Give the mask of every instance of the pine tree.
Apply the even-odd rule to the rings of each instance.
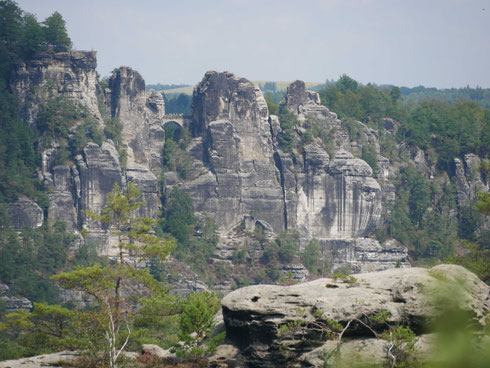
[[[145,289],[151,292],[152,296],[160,297],[167,292],[150,274],[147,268],[140,267],[154,257],[165,260],[175,246],[175,241],[163,240],[152,233],[157,221],[149,218],[132,217],[135,212],[144,203],[139,201],[140,192],[131,182],[126,191],[121,191],[116,182],[102,215],[87,211],[88,216],[109,226],[118,238],[117,253],[117,262],[105,266],[97,264],[91,267],[78,268],[71,272],[59,274],[53,277],[65,288],[81,291],[88,295],[93,299],[98,312],[96,324],[104,330],[105,340],[105,349],[108,354],[108,363],[111,368],[116,366],[116,361],[126,346],[132,333],[132,319],[135,305],[138,301],[137,297],[128,292],[129,288],[136,286],[138,290]]]
[[[48,45],[52,45],[56,51],[67,51],[71,49],[72,45],[71,40],[68,35],[65,22],[60,13],[55,12],[43,22],[45,38]]]

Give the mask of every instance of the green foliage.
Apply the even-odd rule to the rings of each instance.
[[[387,353],[387,360],[390,367],[412,367],[416,364],[415,353],[416,334],[408,327],[398,326],[395,328],[390,329],[390,331],[383,333],[382,337],[389,342],[389,347]]]
[[[282,231],[279,235],[277,241],[279,248],[278,252],[278,256],[280,260],[283,264],[287,264],[292,262],[295,259],[299,252],[299,232],[291,229],[292,230]]]
[[[144,203],[139,201],[140,191],[131,183],[125,191],[121,191],[116,182],[112,191],[108,196],[106,207],[101,215],[86,210],[88,216],[109,226],[113,229],[113,234],[118,237],[117,254],[117,263],[103,266],[98,264],[88,267],[78,267],[74,271],[62,273],[51,277],[65,288],[77,290],[91,296],[94,303],[96,317],[94,321],[95,328],[103,332],[106,337],[103,347],[109,367],[114,367],[121,353],[125,348],[132,334],[132,319],[134,315],[134,307],[138,302],[137,296],[121,292],[123,288],[136,284],[151,292],[154,297],[163,297],[167,291],[151,276],[148,270],[136,266],[142,262],[147,262],[154,257],[164,260],[175,246],[175,242],[160,238],[153,234],[153,230],[158,222],[149,218],[141,218],[133,217],[134,213]]]
[[[21,38],[23,56],[28,59],[33,56],[42,49],[42,46],[45,39],[43,28],[41,26],[38,22],[34,15],[30,14],[26,14],[23,19],[24,23],[24,27]]]
[[[377,158],[377,153],[375,147],[372,145],[364,145],[362,149],[362,153],[361,158],[369,164],[373,171],[373,174],[376,175],[378,171]]]
[[[191,356],[200,356],[212,353],[215,349],[217,344],[223,340],[225,334],[222,334],[212,337],[211,334],[215,326],[214,317],[220,306],[219,301],[214,294],[207,292],[197,293],[193,292],[183,301],[179,324],[179,338],[186,344],[182,346],[178,345],[177,348],[178,355]]]
[[[476,204],[475,207],[476,210],[485,215],[488,216],[490,215],[490,193],[486,192],[479,192],[478,195],[478,199]]]
[[[278,136],[278,142],[280,147],[284,152],[291,153],[296,146],[296,134],[295,130],[299,123],[295,115],[289,111],[286,106],[281,106],[279,113],[279,119],[282,131]]]
[[[165,110],[166,114],[191,114],[191,109],[192,97],[188,95],[183,93],[177,94],[172,93],[172,94],[166,93],[168,94],[164,94]]]
[[[459,221],[458,234],[460,238],[465,239],[472,241],[476,241],[478,236],[477,231],[481,225],[483,218],[482,214],[477,210],[475,205],[460,206],[459,217]]]
[[[183,258],[187,252],[190,245],[190,238],[193,232],[196,221],[192,199],[186,193],[175,186],[170,190],[165,193],[163,201],[163,218],[165,219],[162,223],[161,227],[164,232],[169,233],[176,238],[178,242],[178,246],[174,253],[177,258]]]
[[[359,282],[357,278],[351,275],[348,275],[342,272],[337,272],[332,275],[332,279],[335,281],[339,280],[349,285],[350,286],[355,286],[359,285]]]
[[[180,134],[177,134],[176,128],[170,124],[165,127],[165,143],[162,156],[163,160],[163,167],[164,171],[175,171],[183,180],[189,177],[192,166],[192,160],[185,150],[185,147],[187,143],[187,139],[189,132],[185,130],[181,132],[179,127]]]
[[[52,227],[44,226],[38,229],[24,229],[19,236],[14,230],[4,229],[0,232],[0,280],[9,285],[12,294],[23,296],[35,302],[58,302],[59,291],[55,284],[48,278],[64,268],[70,267],[73,261],[68,256],[68,251],[72,246],[76,238],[73,234],[67,233],[64,223],[57,223]]]
[[[386,309],[380,309],[375,315],[370,317],[371,320],[376,323],[381,324],[387,323],[391,316],[391,313]]]
[[[454,186],[450,184],[429,183],[424,174],[413,167],[410,166],[400,171],[400,176],[397,181],[397,198],[393,205],[386,229],[387,235],[396,239],[409,248],[410,255],[420,261],[432,262],[443,260],[454,252],[457,236],[457,224],[455,219],[451,214],[456,207]],[[382,231],[378,231],[381,240],[383,236]]]
[[[43,26],[45,39],[48,45],[52,45],[56,51],[67,51],[71,49],[72,43],[68,35],[66,30],[66,26],[65,22],[60,13],[55,12],[50,16],[43,22]]]
[[[269,91],[269,93],[266,93],[265,98],[268,107],[269,113],[269,114],[274,115],[278,115],[279,113],[279,107],[274,101],[272,97],[272,95]]]
[[[458,100],[465,100],[479,103],[484,108],[490,108],[490,88],[482,88],[478,86],[475,89],[468,86],[463,88],[440,89],[432,88],[428,88],[421,86],[412,88],[404,87],[400,89],[403,98],[406,103],[414,105],[426,100],[436,99],[444,101],[448,103],[453,103]]]
[[[123,126],[118,118],[112,118],[108,119],[105,119],[105,125],[104,130],[105,136],[113,141],[116,148],[119,154],[122,167],[125,167],[127,162],[127,151],[125,145],[123,144],[122,137]]]
[[[462,241],[463,247],[463,251],[462,255],[455,255],[447,259],[447,262],[457,264],[462,266],[474,273],[483,281],[490,285],[490,248],[464,240]]]
[[[326,270],[327,266],[323,260],[322,262],[321,252],[321,248],[319,243],[317,239],[312,239],[306,246],[304,251],[301,255],[302,262],[304,265],[313,276],[319,275],[323,275]]]

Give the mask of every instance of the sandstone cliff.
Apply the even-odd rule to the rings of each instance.
[[[197,212],[210,214],[215,220],[222,236],[222,247],[234,247],[226,244],[234,228],[246,222],[249,231],[259,226],[272,234],[289,229],[298,229],[302,244],[313,238],[320,240],[324,250],[336,252],[337,256],[333,263],[339,266],[345,263],[353,265],[358,271],[384,269],[406,261],[406,249],[396,246],[383,248],[373,240],[359,241],[374,230],[381,220],[384,200],[390,196],[388,186],[379,184],[369,164],[351,154],[357,149],[336,115],[320,104],[318,93],[306,91],[304,82],[296,81],[289,87],[284,104],[298,119],[297,133],[301,135],[312,121],[326,131],[331,131],[335,149],[329,153],[321,140],[315,139],[289,154],[284,153],[278,143],[281,126],[276,116],[270,116],[263,94],[256,85],[231,73],[208,72],[194,90],[191,121],[182,128],[190,128],[193,138],[187,149],[193,160],[191,175],[183,181],[170,171],[165,174],[168,187],[178,184],[192,197]],[[39,175],[46,186],[50,188],[47,221],[51,224],[59,220],[65,221],[71,231],[90,230],[89,238],[104,244],[104,253],[111,253],[111,232],[86,217],[82,211],[89,210],[100,213],[115,182],[124,187],[131,181],[139,188],[146,203],[137,215],[157,217],[160,207],[157,176],[161,173],[165,133],[164,129],[165,107],[161,94],[145,91],[145,82],[139,73],[128,67],[121,67],[114,72],[103,92],[97,81],[95,72],[96,62],[94,52],[79,52],[42,54],[28,64],[18,65],[12,78],[12,87],[21,103],[23,117],[35,128],[39,104],[51,96],[61,95],[86,107],[93,118],[103,129],[107,121],[118,121],[122,126],[122,148],[107,138],[101,145],[91,142],[82,149],[80,154],[63,165],[55,165],[55,158],[60,146],[55,141],[45,149]],[[20,223],[38,227],[43,220],[35,216]],[[364,126],[365,138],[377,144],[375,133]],[[21,213],[19,205],[11,204],[11,213]],[[127,151],[126,162],[119,156],[123,149]]]

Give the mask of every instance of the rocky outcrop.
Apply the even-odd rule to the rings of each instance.
[[[8,285],[0,283],[0,300],[3,304],[7,313],[13,312],[18,309],[32,310],[33,306],[32,302],[28,299],[24,297],[14,296],[10,295]]]
[[[224,239],[236,225],[245,224],[247,231],[260,226],[268,235],[295,228],[299,230],[303,244],[311,238],[318,238],[326,251],[332,244],[329,240],[347,240],[339,254],[351,254],[338,259],[338,264],[369,258],[374,266],[373,249],[380,249],[379,243],[372,245],[369,251],[361,251],[355,239],[364,237],[375,229],[382,217],[382,201],[393,195],[393,188],[387,185],[380,186],[367,162],[353,156],[350,151],[360,151],[361,147],[350,139],[337,116],[322,105],[318,93],[307,90],[303,81],[295,81],[289,86],[283,106],[296,115],[299,122],[298,133],[302,134],[313,125],[331,133],[333,144],[328,154],[323,141],[317,138],[290,154],[282,151],[278,143],[281,127],[278,118],[269,114],[266,102],[259,88],[249,81],[229,73],[208,72],[196,87],[193,96],[191,131],[193,138],[186,151],[193,160],[191,174],[182,182],[175,173],[165,173],[166,186],[180,185],[192,198],[197,212],[212,214]],[[28,63],[18,65],[12,79],[12,87],[23,106],[22,115],[35,128],[38,104],[49,97],[62,95],[85,106],[102,127],[105,119],[117,119],[122,125],[122,143],[128,154],[125,167],[113,142],[109,139],[101,144],[89,143],[75,159],[65,165],[54,165],[59,143],[54,141],[51,147],[45,150],[39,174],[44,184],[50,188],[47,222],[65,221],[70,231],[90,230],[89,239],[104,243],[106,255],[110,247],[110,232],[101,224],[90,220],[83,211],[101,212],[115,182],[122,188],[132,182],[141,190],[145,203],[137,215],[156,217],[160,209],[158,189],[165,135],[163,125],[167,118],[162,95],[154,91],[146,92],[144,80],[139,73],[128,67],[121,67],[113,73],[105,90],[101,91],[96,79],[94,53],[87,52],[45,53]],[[359,122],[367,142],[379,150],[376,132]],[[224,258],[233,253],[233,247],[220,242],[218,258]],[[378,159],[385,180],[389,173],[388,161],[379,155]],[[394,265],[389,257],[372,269]],[[403,260],[403,252],[396,253]]]
[[[274,162],[274,155],[266,102],[258,87],[244,78],[239,78],[230,73],[207,72],[200,84],[195,89],[193,97],[193,124],[191,128],[194,134],[202,137],[201,149],[205,168],[198,178],[185,183],[184,188],[192,195],[197,211],[210,213],[214,215],[221,230],[228,230],[242,221],[244,215],[255,214],[257,218],[271,226],[274,230],[279,231],[284,228],[283,194],[280,182],[280,174]]]
[[[408,326],[420,336],[434,322],[446,305],[442,300],[453,303],[456,309],[466,311],[471,316],[473,323],[481,327],[485,326],[485,316],[490,306],[489,287],[470,272],[459,266],[451,265],[443,265],[427,269],[417,268],[388,270],[376,273],[358,274],[346,279],[320,279],[310,282],[286,287],[282,286],[260,285],[243,288],[230,293],[222,300],[223,314],[228,338],[239,348],[249,366],[272,367],[284,365],[293,360],[300,362],[302,366],[319,366],[311,362],[313,358],[307,354],[317,348],[316,354],[328,348],[328,341],[333,338],[326,332],[333,321],[345,327],[349,324],[344,336],[357,343],[372,344],[373,338],[391,326],[402,324]],[[372,318],[381,311],[387,316],[382,324]],[[283,328],[290,322],[299,326],[293,333]],[[372,328],[368,328],[355,320],[356,318]],[[457,288],[460,298],[455,298]]]
[[[8,212],[10,219],[11,225],[14,229],[19,230],[25,227],[36,228],[42,226],[43,222],[43,211],[37,203],[27,198],[19,198],[13,202],[9,204],[8,208]]]
[[[155,174],[159,174],[162,163],[162,152],[165,136],[162,119],[165,114],[163,95],[152,90],[147,94],[145,90],[145,82],[138,72],[129,67],[120,67],[109,80],[109,89],[105,91],[106,103],[109,108],[110,116],[114,119],[119,119],[123,127],[122,135],[123,143],[127,147],[128,159],[128,164],[134,163],[146,166]]]
[[[325,250],[330,250],[334,255],[332,268],[333,272],[346,266],[351,272],[355,273],[376,272],[397,267],[402,268],[410,267],[408,260],[408,249],[395,240],[391,240],[387,241],[381,245],[377,240],[368,238],[357,238],[359,239],[335,240],[325,240],[320,242]]]
[[[304,123],[308,118],[312,118],[329,128],[336,128],[340,127],[341,123],[336,114],[328,110],[325,106],[321,105],[321,101],[318,93],[316,92],[306,90],[306,86],[304,82],[299,80],[296,80],[288,86],[285,98],[284,105],[297,116],[300,123]]]
[[[55,97],[62,94],[67,98],[86,107],[91,115],[102,125],[102,119],[99,111],[96,91],[98,83],[96,73],[96,53],[92,51],[72,51],[68,52],[50,52],[42,53],[34,57],[27,63],[18,64],[15,68],[11,80],[11,88],[18,99],[21,110],[21,115],[32,127],[36,127],[36,119],[39,111],[40,103],[46,101],[49,96]]]
[[[472,200],[475,199],[478,191],[487,192],[490,188],[487,183],[483,179],[480,170],[481,161],[479,157],[474,154],[465,154],[463,160],[456,158],[454,160],[458,198],[458,202],[460,206],[469,205]]]
[[[50,354],[46,354],[15,360],[9,360],[0,362],[0,368],[52,368],[59,367],[65,365],[74,365],[79,363],[75,361],[77,361],[80,357],[80,353],[75,351],[64,351]]]

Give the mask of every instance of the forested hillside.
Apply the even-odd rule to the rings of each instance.
[[[346,75],[311,92],[303,81],[296,81],[279,90],[273,81],[260,86],[228,72],[207,72],[191,96],[184,94],[161,95],[161,89],[177,89],[184,85],[146,85],[141,75],[129,67],[119,67],[103,80],[96,73],[96,52],[73,51],[63,18],[57,11],[40,23],[34,15],[23,12],[13,0],[0,1],[0,360],[66,349],[86,350],[87,366],[115,365],[124,349],[139,350],[145,342],[173,349],[183,361],[195,362],[214,351],[223,334],[211,335],[214,314],[219,310],[218,296],[254,283],[293,284],[329,275],[351,287],[359,284],[348,274],[451,263],[462,265],[490,284],[490,113],[487,90],[468,88],[442,91],[418,87],[414,89],[359,83]]]

